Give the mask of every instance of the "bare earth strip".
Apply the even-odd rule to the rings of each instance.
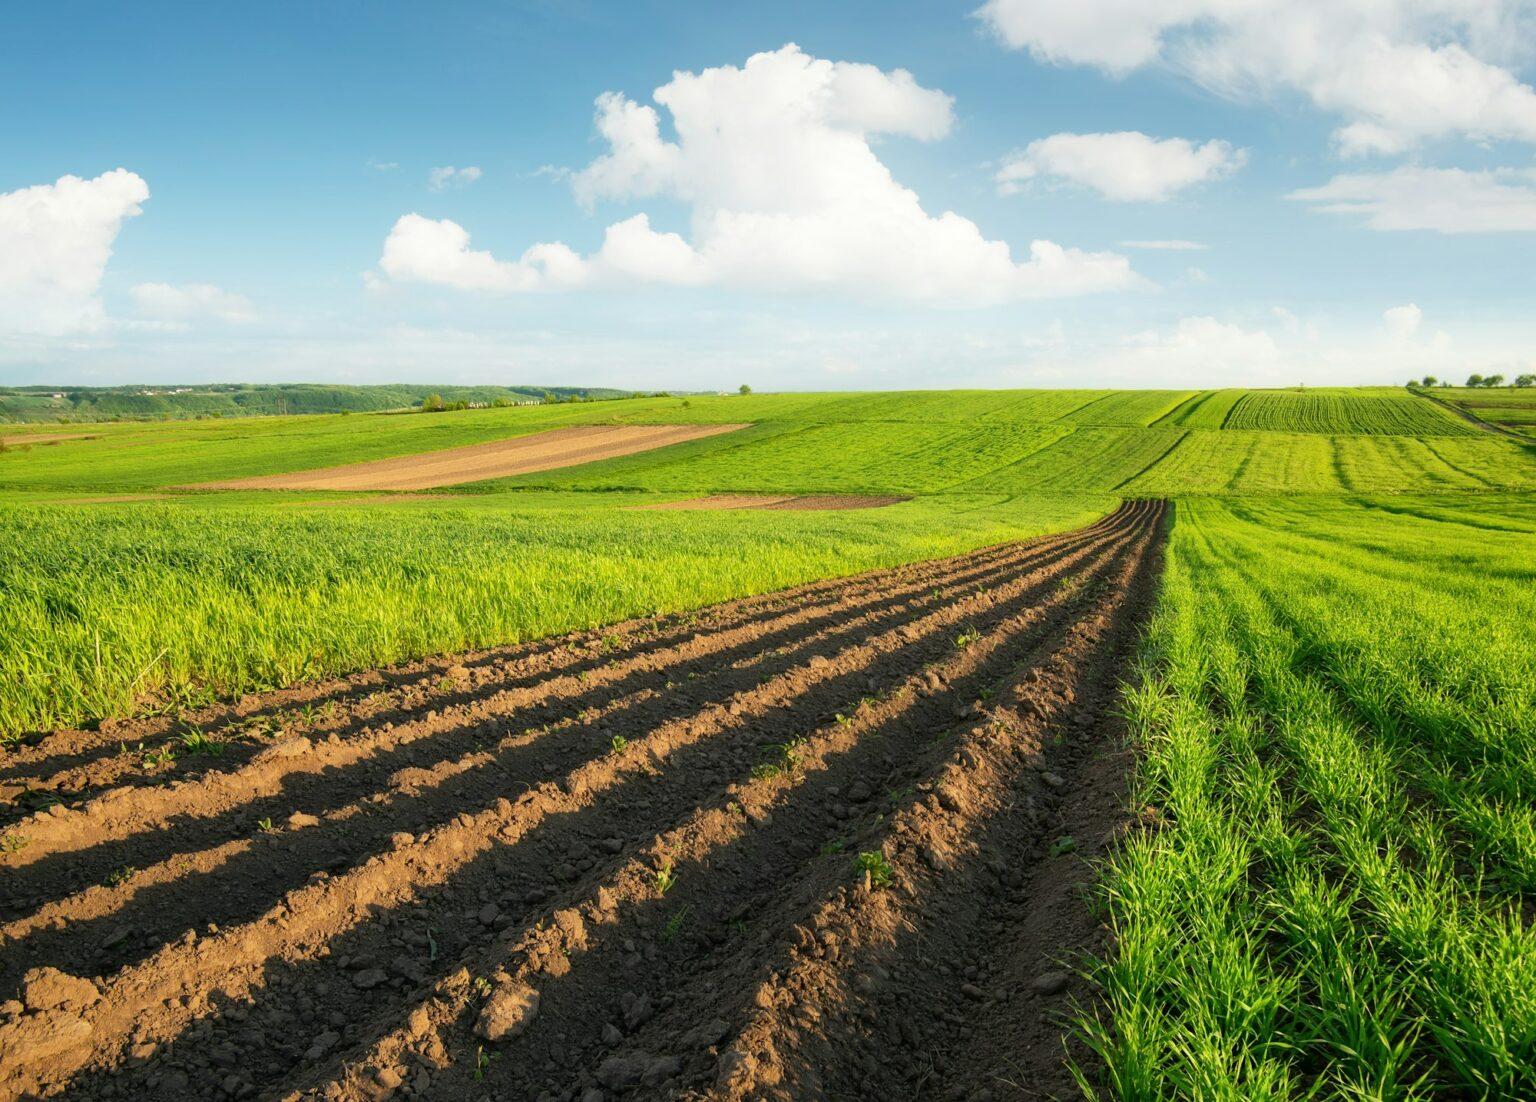
[[[703,497],[636,507],[651,510],[725,510],[748,509],[798,510],[826,510],[880,508],[908,500],[904,496],[835,494],[803,495],[716,494]]]
[[[1081,888],[1123,824],[1124,734],[1112,712],[1117,677],[1154,593],[1164,510],[1138,501],[1081,531],[799,588],[700,611],[249,697],[200,715],[127,721],[108,731],[59,732],[19,751],[0,769],[0,781],[64,801],[37,812],[18,799],[0,829],[0,1096],[373,1102],[389,1099],[724,1100],[1034,1098],[1071,1092],[1060,1023],[1065,1008],[1092,995],[1057,964],[1103,942]],[[144,753],[191,729],[219,740],[224,752],[154,763]],[[854,867],[857,854],[877,855],[878,882]]]
[[[586,425],[561,428],[507,440],[328,468],[195,485],[199,489],[418,490],[532,473],[619,457],[730,432],[746,426],[739,424],[713,425]]]
[[[41,433],[37,434],[22,434],[0,437],[0,446],[10,447],[36,445],[50,445],[72,440],[95,439],[93,435],[76,433],[70,434]]]

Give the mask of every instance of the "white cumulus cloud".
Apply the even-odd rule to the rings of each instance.
[[[150,191],[142,178],[120,167],[89,180],[67,174],[52,184],[42,184],[0,194],[0,332],[54,335],[97,329],[106,319],[97,291],[124,219],[138,215]]]
[[[231,323],[242,323],[254,320],[256,312],[249,300],[238,294],[226,291],[212,284],[196,284],[174,285],[156,282],[135,285],[130,291],[138,311],[148,317],[170,321],[183,322],[208,317]]]
[[[1481,171],[1404,166],[1388,172],[1341,174],[1321,186],[1293,191],[1287,198],[1313,204],[1323,212],[1360,217],[1369,228],[1384,231],[1429,230],[1447,234],[1536,231],[1536,172],[1508,170]]]
[[[1122,355],[1134,376],[1163,379],[1267,378],[1283,361],[1280,347],[1269,333],[1260,329],[1249,329],[1208,316],[1183,317],[1171,330],[1148,330],[1126,338]]]
[[[1411,303],[1387,309],[1382,315],[1388,332],[1393,339],[1403,341],[1411,340],[1418,334],[1422,321],[1422,312],[1416,304]]]
[[[1536,10],[1528,0],[1053,0],[988,0],[976,14],[1008,45],[1049,63],[1092,65],[1117,75],[1155,64],[1180,72],[1210,91],[1233,98],[1257,98],[1287,92],[1303,95],[1320,109],[1344,119],[1334,138],[1345,154],[1400,153],[1427,139],[1449,137],[1536,142],[1536,90],[1521,82],[1506,64],[1536,24]]]
[[[792,46],[751,56],[745,64],[677,74],[654,93],[654,102],[669,113],[673,137],[664,135],[659,109],[610,92],[597,100],[597,128],[609,149],[571,179],[574,196],[587,207],[604,200],[673,199],[691,210],[686,234],[655,229],[644,212],[608,226],[601,249],[584,258],[560,242],[535,245],[514,261],[471,248],[467,230],[453,222],[406,215],[395,224],[385,243],[380,269],[388,278],[491,291],[522,291],[624,283],[721,286],[795,292],[826,290],[855,295],[968,305],[1104,291],[1138,284],[1126,257],[1035,240],[1026,258],[1015,260],[1007,243],[986,238],[976,224],[953,211],[930,216],[915,193],[897,183],[870,143],[881,134],[934,141],[952,127],[952,99],[941,91],[924,88],[906,71],[817,59]]]
[[[1089,187],[1111,201],[1161,202],[1192,186],[1229,175],[1245,164],[1246,152],[1217,139],[1198,144],[1182,138],[1158,139],[1136,131],[1085,134],[1060,133],[1032,142],[1022,151],[1008,156],[994,177],[1001,194],[1019,193],[1029,181],[1039,178],[1063,180]]]
[[[434,191],[441,191],[453,188],[461,188],[474,183],[482,177],[482,170],[476,166],[457,167],[453,166],[432,167],[428,175],[428,187]]]

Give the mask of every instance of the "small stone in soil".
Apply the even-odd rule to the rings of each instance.
[[[367,968],[355,973],[352,978],[353,985],[362,990],[368,990],[387,982],[388,974],[381,968],[373,968]]]
[[[644,1053],[636,1053],[631,1055],[609,1057],[597,1068],[596,1077],[602,1085],[616,1091],[623,1091],[638,1085],[650,1064],[652,1057]]]
[[[1057,994],[1067,986],[1069,978],[1066,973],[1058,971],[1043,973],[1033,981],[1031,985],[1033,991],[1042,996],[1049,996]]]

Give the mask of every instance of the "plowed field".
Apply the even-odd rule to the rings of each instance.
[[[181,1099],[1021,1098],[1068,1092],[1061,1017],[1081,988],[1062,962],[1102,941],[1082,899],[1087,863],[1121,831],[1126,766],[1111,706],[1159,567],[1164,508],[1140,501],[1078,532],[746,599],[705,610],[246,698],[187,718],[133,720],[49,736],[0,762],[8,806],[0,855],[0,992],[23,995],[0,1008],[0,1096]]]
[[[511,439],[321,469],[202,484],[197,489],[390,490],[408,491],[494,479],[611,459],[742,429],[740,424],[718,425],[626,425],[570,426]]]

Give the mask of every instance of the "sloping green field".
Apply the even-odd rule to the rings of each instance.
[[[155,501],[42,504],[13,494],[0,502],[0,740],[53,726],[393,662],[417,656],[520,640],[691,607],[820,578],[940,556],[1089,523],[1115,504],[1108,496],[926,497],[878,510],[811,512],[658,512],[632,509],[647,495],[549,493],[335,503],[312,495],[246,492]]]
[[[12,734],[202,691],[229,692],[441,650],[536,634],[694,600],[702,601],[1078,524],[1123,496],[1333,495],[1536,490],[1536,447],[1474,424],[1438,403],[1403,389],[1348,391],[981,391],[666,397],[427,414],[369,414],[14,428],[1,455],[0,632],[17,643],[0,654],[0,732]],[[377,502],[357,493],[186,493],[185,485],[429,452],[588,423],[744,423],[739,431],[627,457]],[[627,505],[717,492],[911,495],[910,504],[856,514],[635,514]],[[650,580],[639,586],[613,580],[637,568]],[[772,535],[769,545],[743,556],[742,542]],[[562,562],[558,574],[534,576],[534,563]],[[153,496],[155,502],[110,502],[111,495]],[[305,500],[355,505],[314,511]]]
[[[1292,392],[1088,391],[942,392],[660,398],[446,413],[272,418],[145,425],[69,426],[84,437],[0,452],[0,488],[112,492],[161,490],[204,482],[290,472],[488,442],[575,423],[748,423],[753,428],[638,456],[481,484],[476,491],[539,487],[697,493],[718,491],[941,492],[1299,493],[1536,488],[1536,453],[1510,437],[1486,431],[1434,402],[1404,390]]]
[[[1082,1078],[1099,1095],[1133,1100],[1536,1098],[1536,596],[1536,443],[1514,434],[1536,418],[1519,393],[1377,390],[940,392],[669,397],[434,414],[366,414],[166,423],[6,427],[0,457],[0,745],[60,725],[149,710],[177,711],[215,696],[620,620],[1082,526],[1133,495],[1175,501],[1159,604],[1124,699],[1137,736],[1136,801],[1148,826],[1101,865],[1101,901],[1115,940],[1090,970],[1102,999],[1083,1010],[1076,1027],[1100,1060]],[[743,423],[736,431],[618,459],[415,494],[184,491],[183,486],[428,452],[590,423]],[[634,507],[719,492],[901,494],[891,507],[841,511],[652,511]]]
[[[1360,392],[1334,390],[1305,392],[1265,391],[1243,393],[1233,406],[1221,427],[1270,431],[1345,434],[1442,436],[1475,434],[1477,429],[1437,406],[1405,391]]]
[[[1136,801],[1154,810],[1163,829],[1138,834],[1110,860],[1102,882],[1117,947],[1095,970],[1107,1000],[1083,1025],[1105,1062],[1108,1094],[1124,1098],[1529,1098],[1536,1083],[1536,955],[1530,912],[1536,882],[1536,497],[1476,497],[1193,500],[1179,503],[1160,603],[1129,704],[1144,755]]]
[[[1478,421],[1519,434],[1536,438],[1536,387],[1486,388],[1437,388],[1429,392],[1434,398],[1461,412],[1473,421]]]

